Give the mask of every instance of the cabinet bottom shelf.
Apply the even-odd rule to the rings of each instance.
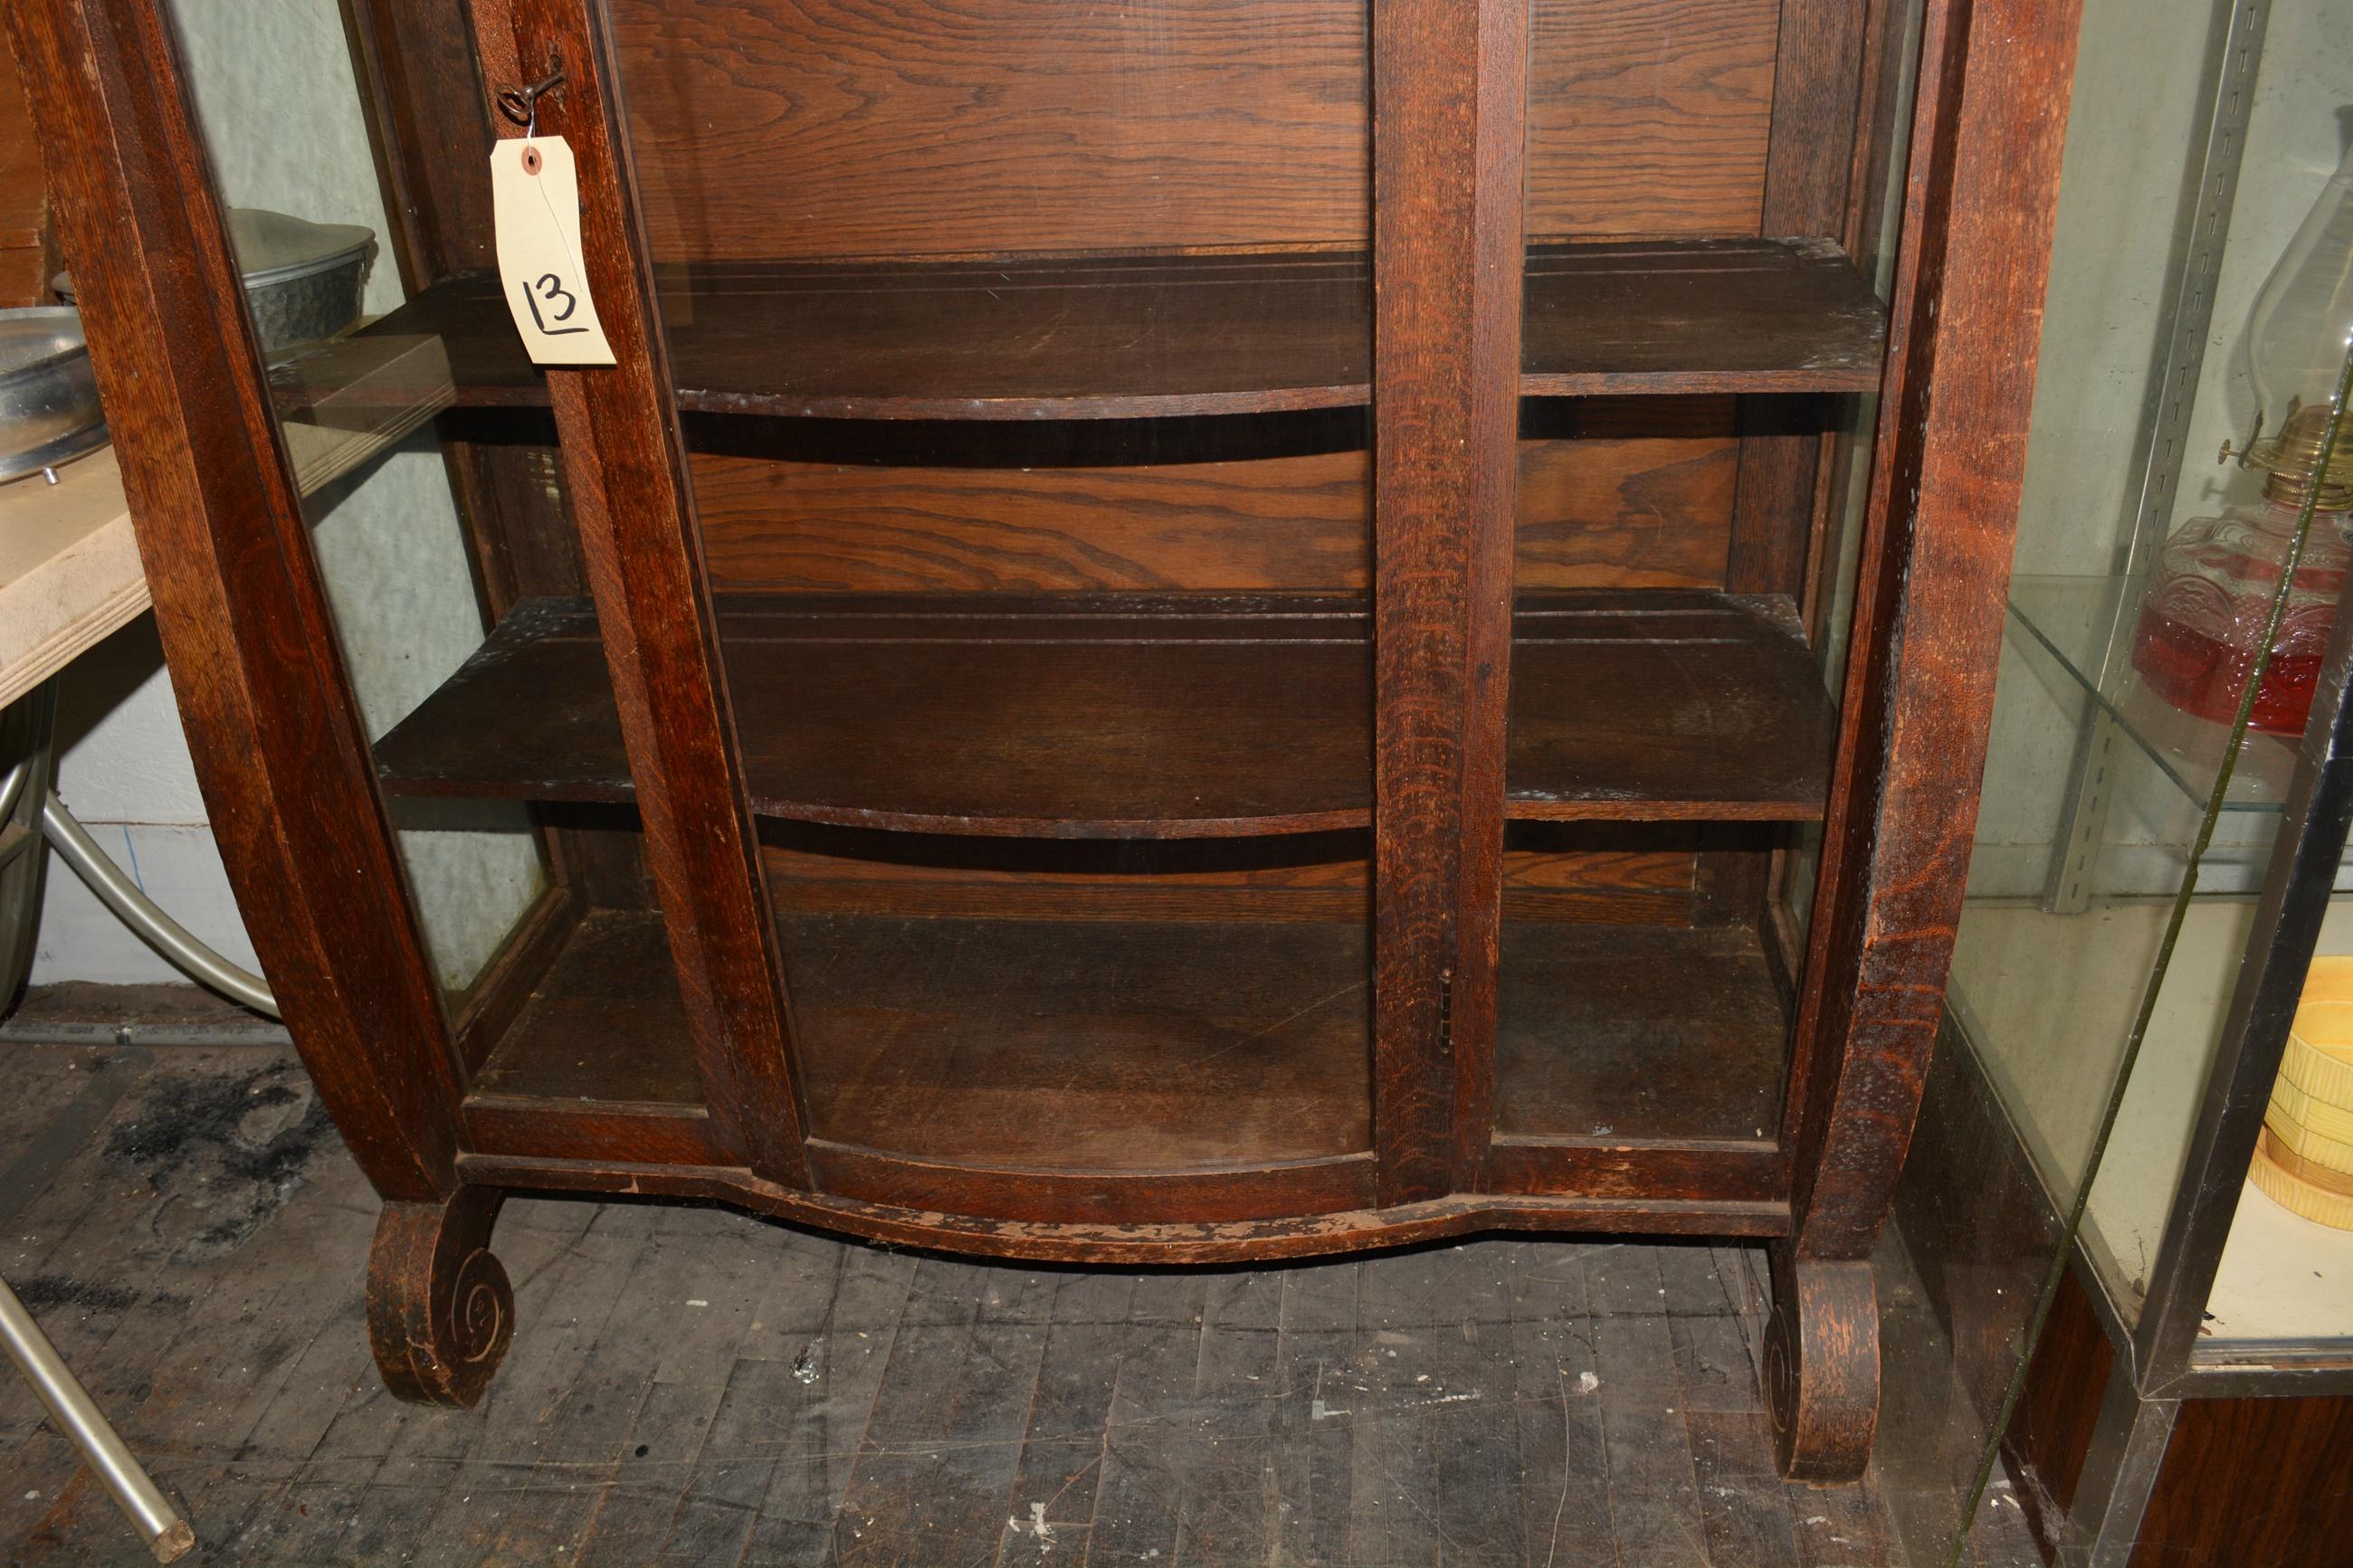
[[[1371,1149],[1368,959],[1364,927],[1351,923],[1085,922],[813,915],[779,919],[794,1005],[802,1089],[816,1139],[942,1163],[998,1170],[1138,1173],[1248,1169],[1359,1156]],[[470,1108],[531,1100],[700,1110],[703,1100],[659,914],[592,912],[473,1079]]]
[[[778,921],[794,1002],[800,1079],[814,1137],[849,1165],[879,1158],[955,1170],[1037,1173],[1058,1180],[1208,1174],[1306,1166],[1364,1166],[1373,1145],[1367,929],[1362,922],[1107,921],[789,914]],[[1771,1197],[1785,1016],[1755,934],[1744,929],[1514,923],[1506,931],[1496,1097],[1497,1190],[1638,1196],[1669,1184],[1678,1197]],[[703,1099],[659,914],[597,911],[585,917],[473,1079],[466,1116],[476,1148],[504,1153],[714,1164]],[[1334,1170],[1313,1189],[1335,1196],[1361,1184]]]
[[[1786,1011],[1757,932],[1747,927],[1680,927],[1506,922],[1501,941],[1495,1122],[1498,1140],[1573,1143],[1759,1144],[1777,1140],[1786,1068]]]

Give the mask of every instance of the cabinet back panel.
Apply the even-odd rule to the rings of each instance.
[[[1369,213],[1365,0],[1148,0],[1093,8],[1047,0],[760,0],[687,6],[664,0],[615,0],[621,76],[647,221],[659,260],[1366,245]],[[1778,0],[1534,0],[1527,224],[1535,236],[1757,233],[1771,100]]]
[[[1612,235],[1753,236],[1759,233],[1780,0],[1533,0],[1527,126],[1527,230],[1535,239]]]
[[[1364,588],[1368,574],[1365,453],[1350,451],[1238,461],[1127,468],[979,469],[849,466],[697,453],[691,462],[707,562],[715,590],[825,591]],[[1525,442],[1521,453],[1518,586],[1722,586],[1727,553],[1737,445],[1726,435]]]

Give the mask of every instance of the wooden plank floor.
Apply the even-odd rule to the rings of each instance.
[[[851,1245],[713,1208],[545,1200],[512,1203],[497,1235],[519,1301],[516,1345],[481,1409],[454,1414],[399,1405],[382,1391],[364,1348],[360,1285],[375,1205],[283,1047],[7,1046],[0,1047],[0,1266],[200,1531],[203,1562],[248,1563],[1330,1564],[1873,1565],[1902,1562],[1878,1488],[1790,1489],[1775,1478],[1755,1376],[1763,1297],[1753,1257],[1743,1249],[1493,1239],[1335,1263],[1226,1271],[1098,1272],[987,1265]],[[10,1563],[139,1563],[146,1558],[20,1383],[0,1376],[0,1550]],[[1972,1560],[2006,1568],[2036,1561],[2010,1509]]]

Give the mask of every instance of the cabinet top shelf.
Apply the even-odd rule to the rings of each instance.
[[[691,411],[806,417],[979,420],[1128,418],[1362,406],[1369,398],[1370,284],[1363,256],[1335,251],[973,262],[740,263],[662,273],[663,307],[681,406]],[[1527,251],[1523,392],[1533,396],[1864,391],[1877,384],[1884,312],[1869,287],[1833,242],[1813,238],[1535,245]],[[446,345],[459,405],[543,405],[544,379],[524,356],[491,274],[465,274],[437,284],[352,339],[324,347],[277,379],[288,412],[337,382],[333,362],[388,335],[434,335]]]

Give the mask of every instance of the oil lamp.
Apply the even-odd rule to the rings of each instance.
[[[2133,665],[2153,690],[2178,708],[2225,724],[2234,719],[2308,497],[2313,517],[2253,709],[2252,724],[2262,731],[2294,734],[2304,729],[2353,544],[2353,439],[2341,439],[2323,464],[2322,447],[2353,339],[2353,151],[2349,151],[2267,279],[2251,314],[2245,367],[2257,402],[2253,431],[2236,455],[2240,467],[2264,474],[2263,499],[2185,522],[2163,545],[2151,576],[2135,640]]]

